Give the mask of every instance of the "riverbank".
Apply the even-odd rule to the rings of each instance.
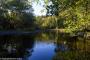
[[[0,35],[27,35],[36,33],[41,32],[39,30],[33,31],[19,31],[13,30],[10,30],[6,31],[0,31]]]
[[[86,33],[82,32],[78,32],[77,34],[73,34],[67,33],[66,34],[65,29],[47,29],[45,30],[37,30],[27,31],[23,31],[11,30],[2,30],[0,31],[0,35],[25,35],[34,34],[42,32],[50,32],[61,33],[63,35],[67,35],[72,37],[76,36],[89,37],[90,37],[90,32],[84,32]]]
[[[57,31],[61,33],[65,33],[65,29],[47,29],[47,31]]]

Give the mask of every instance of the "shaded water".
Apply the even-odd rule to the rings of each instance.
[[[69,37],[68,35],[59,33],[51,32],[45,32],[43,33],[42,32],[38,33],[29,35],[17,35],[9,36],[11,35],[5,36],[0,36],[0,58],[22,58],[24,60],[90,60],[90,40],[88,40],[82,37]]]

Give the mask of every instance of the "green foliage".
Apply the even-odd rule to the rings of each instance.
[[[1,26],[3,27],[0,29],[7,29],[5,30],[10,29],[21,29],[24,28],[22,29],[29,28],[31,29],[32,27],[30,26],[34,24],[34,18],[33,13],[30,12],[33,12],[32,6],[30,5],[28,0],[0,0],[0,6],[1,4],[0,9],[0,17],[3,17],[1,18],[0,19],[1,23],[2,22],[0,25]],[[27,25],[28,25],[28,26],[27,27]]]
[[[41,16],[43,17],[37,17],[36,19],[36,23],[39,27],[40,25],[40,28],[44,29],[48,29],[55,28],[57,23],[56,18],[55,16],[43,16],[45,17]]]
[[[49,0],[53,3],[50,5],[48,5],[46,9],[47,9],[47,15],[55,15],[56,16],[58,21],[61,21],[56,23],[58,24],[57,25],[59,29],[59,27],[61,22],[64,23],[61,25],[64,25],[64,29],[67,30],[65,31],[70,33],[75,32],[81,30],[88,29],[86,28],[90,26],[89,22],[90,24],[90,17],[89,19],[90,15],[90,10],[89,12],[90,8],[89,9],[90,5],[90,1],[88,0],[73,0],[75,1],[71,0]]]

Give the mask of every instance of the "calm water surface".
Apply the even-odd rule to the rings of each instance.
[[[19,35],[9,36],[11,35],[5,36],[0,36],[0,58],[22,58],[24,60],[90,60],[90,42],[89,38],[88,40],[82,37],[70,37],[63,34],[52,32],[46,32],[48,33],[44,32],[46,33],[39,33],[27,35]]]

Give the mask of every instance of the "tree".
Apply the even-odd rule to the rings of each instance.
[[[62,23],[63,22],[64,27],[67,33],[68,32],[75,32],[81,30],[87,29],[88,26],[90,26],[89,22],[90,23],[89,15],[90,17],[89,8],[90,10],[89,6],[90,8],[90,3],[89,5],[90,1],[88,0],[49,0],[53,3],[52,4],[47,6],[47,12],[48,10],[47,14],[49,14],[57,16],[57,20],[60,21],[59,23],[58,21],[57,24],[58,24],[57,27],[58,25],[61,26],[59,25],[61,21]]]
[[[6,26],[6,27],[7,28],[3,27],[4,30],[4,28],[7,29],[14,29],[21,28],[22,25],[24,28],[26,27],[23,26],[24,22],[26,23],[24,24],[28,24],[32,23],[33,20],[33,23],[34,23],[33,19],[34,21],[33,17],[34,19],[33,14],[34,13],[31,13],[33,10],[31,5],[30,5],[28,0],[0,0],[0,6],[1,4],[0,9],[2,11],[3,11],[0,15],[0,16],[4,18],[5,19],[2,19],[3,22],[6,21],[8,22],[7,26],[6,24],[3,25]],[[26,21],[28,21],[28,23],[25,22]],[[1,26],[3,24],[2,22]],[[27,18],[26,19],[26,17],[27,17]],[[0,18],[0,20],[1,20],[1,19]],[[29,22],[29,20],[30,20],[30,21]]]

